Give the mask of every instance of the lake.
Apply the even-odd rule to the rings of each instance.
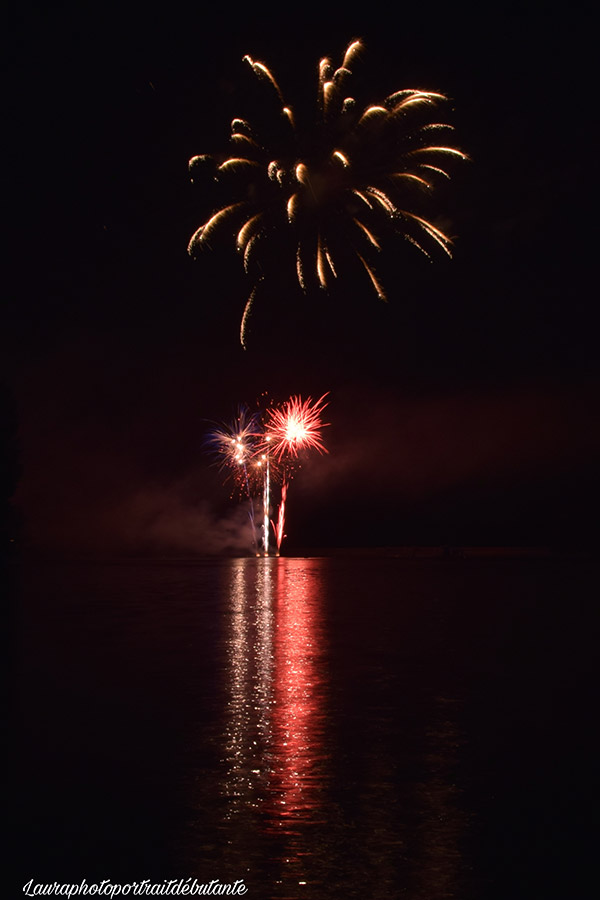
[[[191,561],[40,562],[14,569],[16,701],[11,854],[17,898],[26,882],[192,879],[230,883],[243,879],[249,899],[383,898],[493,900],[592,897],[598,749],[595,678],[598,634],[598,566],[587,560],[539,558],[405,558],[390,552],[375,556],[215,559]]]

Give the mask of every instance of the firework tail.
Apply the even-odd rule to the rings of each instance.
[[[263,550],[265,558],[269,556],[269,525],[270,521],[269,517],[270,505],[270,473],[269,454],[266,453],[264,484],[263,507]]]
[[[275,533],[276,541],[277,555],[279,555],[282,541],[284,536],[285,518],[285,505],[287,493],[287,482],[284,481],[282,485],[281,494],[281,500],[278,513],[277,523],[272,521],[272,525]]]

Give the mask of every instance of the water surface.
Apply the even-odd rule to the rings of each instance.
[[[197,876],[199,880],[245,881],[250,898],[461,898],[580,897],[591,866],[592,791],[595,774],[594,675],[597,574],[594,564],[563,560],[422,560],[349,558],[248,558],[183,562],[44,563],[19,572],[16,850],[17,882],[111,878],[115,881]]]

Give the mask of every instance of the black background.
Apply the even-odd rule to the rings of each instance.
[[[591,13],[577,6],[553,14],[540,5],[380,7],[372,3],[364,10],[325,12],[317,6],[186,7],[24,6],[9,19],[6,160],[8,269],[3,336],[7,495],[19,477],[7,534],[15,545],[62,553],[200,553],[242,548],[238,509],[204,451],[207,420],[229,420],[240,402],[254,404],[263,391],[276,400],[331,392],[325,435],[330,454],[307,459],[290,490],[287,546],[427,544],[511,544],[591,547],[597,539],[598,381],[593,119],[595,111],[590,51]],[[206,199],[188,182],[187,161],[192,155],[226,149],[230,120],[247,104],[253,76],[241,59],[246,52],[270,65],[292,105],[310,103],[317,62],[325,53],[339,61],[348,42],[359,35],[366,45],[355,76],[363,97],[372,102],[401,87],[419,87],[446,92],[457,143],[472,156],[440,199],[445,223],[456,239],[454,258],[433,263],[403,248],[381,260],[390,302],[381,304],[366,285],[349,279],[330,295],[301,298],[284,272],[257,306],[247,351],[238,345],[239,322],[249,289],[233,247],[223,244],[194,262],[186,253],[189,237],[207,216]]]

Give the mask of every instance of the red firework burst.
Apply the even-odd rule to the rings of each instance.
[[[265,427],[264,440],[273,456],[280,460],[285,455],[296,457],[301,449],[315,449],[322,453],[327,451],[321,440],[321,430],[327,423],[322,422],[321,415],[327,405],[326,394],[314,403],[310,397],[305,401],[299,396],[294,396],[279,407],[269,410]]]

